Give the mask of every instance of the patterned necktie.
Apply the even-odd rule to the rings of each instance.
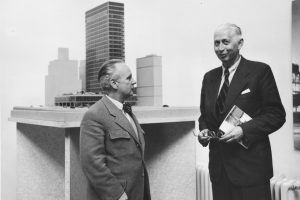
[[[216,111],[218,115],[223,114],[224,110],[223,111],[225,103],[225,102],[229,87],[229,71],[226,67],[224,73],[225,78],[224,81],[224,82],[220,91],[217,101],[216,106]]]
[[[125,103],[124,102],[123,107],[124,112],[130,115],[129,119],[128,119],[131,125],[134,130],[137,137],[138,138],[139,138],[137,128],[135,123],[133,119],[133,115],[131,107],[131,104],[127,103]]]
[[[131,105],[128,103],[124,103],[123,105],[123,109],[125,113],[127,113],[131,116],[132,116],[132,112]]]

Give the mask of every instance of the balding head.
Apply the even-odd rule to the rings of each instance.
[[[226,24],[222,24],[218,26],[215,32],[215,34],[218,32],[223,31],[221,32],[227,31],[234,35],[239,36],[241,39],[242,37],[242,32],[240,27],[234,24],[230,23],[224,23]]]
[[[113,60],[109,60],[103,63],[98,73],[98,80],[100,84],[100,91],[104,94],[108,94],[111,90],[112,88],[110,82],[114,73],[116,68],[116,64],[120,63],[124,63],[124,61],[119,59],[111,59]]]

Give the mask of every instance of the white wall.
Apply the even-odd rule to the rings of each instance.
[[[125,44],[126,60],[135,75],[135,62],[136,58],[151,54],[162,55],[163,64],[163,104],[185,106],[199,106],[201,83],[204,73],[220,64],[213,51],[213,32],[217,25],[226,22],[231,22],[239,24],[244,32],[245,44],[241,53],[247,58],[266,62],[271,65],[277,81],[282,100],[287,112],[287,122],[281,130],[271,136],[274,159],[275,174],[285,174],[290,177],[300,176],[300,152],[293,149],[292,134],[292,104],[291,81],[291,18],[291,4],[288,0],[284,1],[280,0],[189,0],[183,1],[161,0],[119,0],[125,3]],[[2,174],[2,199],[7,200],[15,199],[15,158],[16,150],[15,123],[7,121],[13,106],[27,106],[44,104],[44,77],[47,73],[47,64],[56,57],[56,51],[58,47],[63,46],[71,49],[70,57],[77,60],[85,58],[84,35],[84,12],[106,1],[103,0],[78,1],[64,0],[50,0],[46,1],[32,0],[25,1],[15,0],[2,0],[0,7],[0,22],[4,31],[0,30],[1,108],[1,128],[2,144],[1,148]],[[207,162],[207,152],[201,147],[199,161]]]

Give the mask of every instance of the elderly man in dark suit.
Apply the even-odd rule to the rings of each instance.
[[[270,187],[270,179],[273,175],[271,148],[268,135],[279,129],[285,123],[285,113],[271,69],[267,64],[248,60],[241,56],[239,52],[244,42],[242,36],[241,29],[237,26],[233,24],[223,24],[217,28],[214,34],[214,47],[216,55],[222,61],[222,66],[214,69],[206,73],[203,80],[201,95],[199,126],[200,132],[198,139],[203,146],[209,145],[209,170],[212,183],[214,200],[271,200]],[[235,104],[253,119],[236,127],[231,132],[224,134],[220,139],[210,138],[210,131],[217,131],[220,125],[230,110]],[[249,148],[247,149],[238,143],[242,142]]]
[[[90,107],[84,116],[81,124],[80,137],[80,154],[83,171],[88,179],[88,200],[150,200],[150,193],[148,176],[144,160],[144,151],[145,147],[144,132],[138,122],[130,107],[124,103],[125,99],[132,95],[132,90],[135,83],[129,68],[122,60],[115,59],[105,62],[101,67],[98,76],[102,92],[106,94],[103,98]]]

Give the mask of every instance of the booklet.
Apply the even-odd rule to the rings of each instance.
[[[229,132],[235,127],[243,123],[250,121],[252,118],[248,115],[245,112],[235,105],[234,105],[230,111],[227,115],[222,123],[219,128],[220,132],[218,135],[219,136]],[[244,148],[248,149],[248,146],[241,141],[238,143],[241,144]]]

